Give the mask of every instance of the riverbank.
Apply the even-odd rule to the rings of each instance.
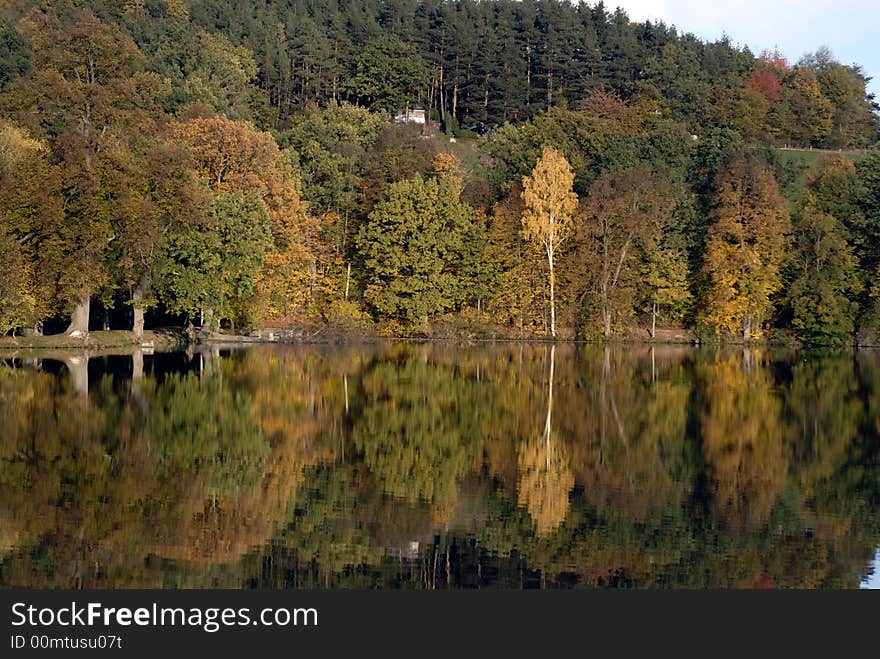
[[[569,335],[557,337],[555,341],[548,336],[499,331],[451,331],[449,327],[433,327],[430,333],[400,334],[396,335],[364,330],[351,331],[329,326],[305,328],[267,328],[244,334],[236,334],[221,332],[188,334],[176,328],[164,328],[146,331],[141,339],[127,330],[92,331],[86,339],[64,335],[0,337],[0,352],[13,352],[19,350],[105,351],[110,350],[125,352],[138,348],[160,351],[180,349],[192,344],[203,344],[221,348],[252,344],[308,344],[321,345],[364,344],[388,341],[409,341],[450,342],[470,344],[489,343],[589,343],[667,345],[697,345],[721,347],[742,347],[746,345],[732,337],[724,341],[704,341],[690,330],[683,328],[658,327],[653,338],[639,328],[605,340],[576,338]],[[789,334],[774,333],[770,336],[749,343],[754,348],[805,348]],[[870,348],[880,346],[877,336],[864,336],[854,345],[840,345],[836,347]]]
[[[71,337],[65,334],[59,334],[43,336],[12,336],[0,337],[0,350],[32,349],[37,350],[72,350],[93,350],[142,347],[157,350],[166,350],[184,346],[190,342],[184,333],[175,329],[159,329],[151,331],[145,331],[143,337],[137,337],[133,332],[122,330],[98,331],[90,332],[87,337]]]

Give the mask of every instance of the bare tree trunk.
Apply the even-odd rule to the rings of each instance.
[[[145,309],[143,303],[143,297],[149,285],[149,279],[145,274],[132,292],[133,319],[132,330],[136,338],[142,338],[144,331],[144,317]]]
[[[751,334],[751,316],[746,316],[743,321],[743,341],[747,344],[750,340]]]
[[[133,320],[132,331],[137,338],[142,338],[144,333],[144,308],[136,304],[133,308]]]
[[[204,317],[202,327],[202,332],[210,333],[214,331],[215,319],[215,314],[213,309],[209,308],[204,311]]]
[[[554,267],[553,252],[552,248],[547,250],[549,267],[550,293],[551,321],[551,334],[553,338],[556,338],[556,325],[555,302],[555,284]]]
[[[88,291],[82,291],[79,296],[74,302],[74,308],[71,317],[71,321],[65,332],[68,336],[75,337],[88,337],[90,302],[90,295]]]
[[[650,335],[652,339],[656,338],[656,324],[657,308],[657,304],[655,301],[652,306],[652,317],[651,330]]]

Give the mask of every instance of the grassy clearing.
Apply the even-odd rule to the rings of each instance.
[[[791,180],[784,182],[784,192],[789,199],[796,201],[803,197],[807,173],[817,165],[823,156],[840,156],[857,163],[857,162],[867,156],[867,152],[863,150],[857,151],[810,149],[776,148],[776,152],[782,165],[790,171],[793,176]]]
[[[155,348],[169,347],[186,343],[184,335],[178,331],[172,330],[145,331],[143,339],[138,339],[131,331],[119,330],[89,332],[88,338],[74,338],[61,334],[45,336],[26,336],[0,337],[0,349],[12,350],[19,349],[54,350],[85,350],[123,348],[130,348],[144,343],[151,344]]]

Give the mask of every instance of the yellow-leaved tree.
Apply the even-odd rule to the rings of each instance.
[[[715,196],[714,223],[710,226],[703,268],[709,282],[706,298],[704,319],[717,333],[740,333],[745,343],[761,331],[762,323],[772,310],[772,297],[781,287],[781,268],[791,227],[787,204],[768,165],[753,158],[739,157],[719,173]]]
[[[546,252],[549,269],[550,307],[551,313],[551,335],[556,337],[555,289],[554,258],[559,246],[572,232],[573,218],[579,200],[573,189],[574,174],[566,158],[558,150],[545,146],[532,174],[523,178],[522,198],[525,205],[525,209],[521,218],[525,237],[535,243],[538,248]]]

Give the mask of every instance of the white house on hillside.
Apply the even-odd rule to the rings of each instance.
[[[425,125],[427,120],[427,112],[423,109],[415,109],[406,108],[398,111],[394,118],[395,123],[402,124],[414,124]]]

